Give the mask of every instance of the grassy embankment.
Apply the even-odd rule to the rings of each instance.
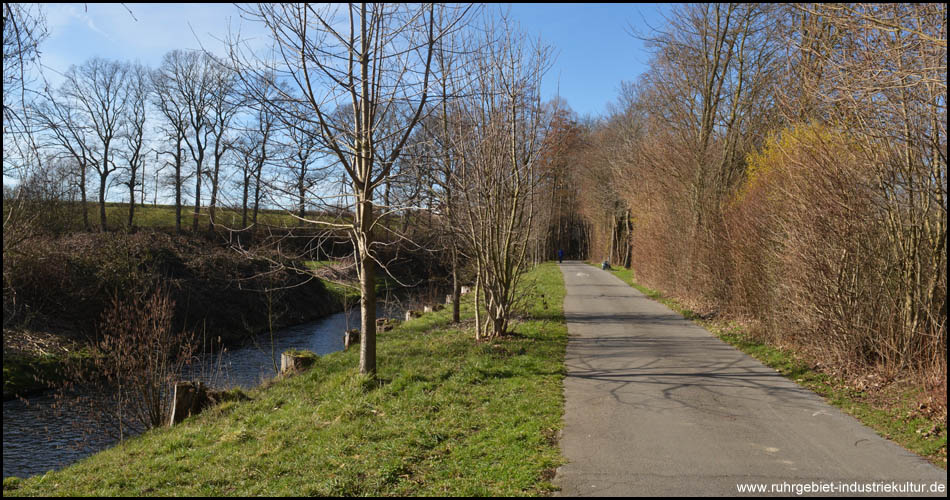
[[[221,237],[207,232],[207,207],[202,209],[199,234],[191,233],[191,212],[184,206],[181,235],[170,234],[174,228],[174,207],[169,205],[137,206],[135,212],[136,234],[123,231],[127,218],[128,204],[108,203],[106,208],[110,231],[105,233],[79,231],[81,218],[77,207],[59,206],[59,211],[31,222],[39,231],[28,230],[26,239],[4,255],[4,399],[38,392],[62,380],[63,364],[70,357],[88,358],[92,351],[86,343],[95,336],[98,321],[115,293],[121,298],[166,284],[176,303],[174,328],[195,330],[201,339],[219,339],[229,346],[270,327],[266,304],[274,304],[274,328],[310,321],[359,303],[359,286],[333,283],[325,279],[302,283],[302,278],[287,272],[273,273],[267,260],[238,254],[222,247]],[[260,224],[273,228],[310,227],[282,210],[262,210],[258,219]],[[329,261],[290,262],[270,251],[267,256],[292,268],[304,265],[313,270],[329,265]],[[219,207],[217,221],[228,226],[240,225],[240,212]],[[377,292],[382,296],[400,288],[399,284],[383,274],[377,278]],[[90,224],[98,225],[98,205],[89,202]],[[353,282],[355,276],[330,272],[344,282]],[[277,288],[269,302],[260,290]],[[4,205],[4,217],[11,207]]]
[[[468,495],[487,496],[536,495],[550,492],[554,469],[563,462],[556,438],[563,411],[562,388],[567,333],[562,310],[564,287],[557,265],[545,264],[531,272],[524,285],[531,289],[523,319],[514,322],[511,335],[493,342],[474,343],[470,295],[462,302],[463,325],[452,325],[448,308],[405,323],[378,338],[378,383],[357,375],[358,349],[321,356],[309,371],[250,390],[251,401],[226,403],[173,427],[153,430],[65,469],[26,479],[5,479],[4,495],[379,495]]]
[[[175,225],[175,205],[158,204],[154,205],[149,203],[144,205],[136,204],[133,215],[133,225],[139,228],[154,228],[173,229]],[[286,210],[260,208],[257,220],[259,225],[276,228],[316,227],[312,223],[301,220]],[[107,202],[105,207],[107,224],[110,230],[123,229],[128,223],[128,203],[116,202]],[[233,229],[240,229],[242,225],[242,213],[240,209],[218,206],[215,213],[216,224]],[[190,232],[193,224],[194,212],[194,205],[184,205],[181,212],[181,224],[184,232]],[[99,207],[97,202],[86,202],[90,226],[99,227]],[[77,228],[81,225],[81,204],[69,207],[68,224]],[[308,212],[307,216],[308,220],[318,220],[337,223],[350,221],[347,217],[336,217]],[[203,205],[199,210],[199,231],[206,231],[209,223],[209,207]],[[247,215],[249,225],[253,222],[250,208]],[[391,217],[391,220],[401,220],[401,217]]]
[[[155,205],[147,204],[135,206],[133,217],[133,224],[138,227],[165,228],[174,228],[175,214],[175,205]],[[258,223],[266,226],[281,227],[296,227],[306,224],[284,210],[260,209],[258,215]],[[128,203],[111,202],[106,204],[106,217],[110,228],[117,228],[124,227],[128,221]],[[226,207],[216,207],[216,223],[232,228],[241,228],[242,216],[241,211]],[[182,206],[181,218],[182,228],[189,231],[193,223],[194,206]],[[199,227],[202,231],[207,229],[208,224],[209,208],[205,206],[199,209]],[[97,225],[99,221],[98,203],[88,203],[90,224]],[[248,215],[249,225],[253,213],[249,210]]]
[[[18,352],[4,353],[3,360],[3,397],[4,401],[11,399],[18,395],[25,396],[49,389],[50,385],[62,380],[66,375],[63,368],[68,364],[80,362],[90,356],[90,351],[87,347],[71,351],[60,349],[53,351],[24,353]]]
[[[5,401],[16,396],[26,396],[44,391],[58,384],[67,377],[64,366],[90,360],[95,351],[84,342],[74,339],[75,335],[60,335],[23,329],[5,330],[4,334],[16,337],[39,337],[45,345],[39,347],[35,341],[32,349],[5,349],[3,359],[3,396]],[[320,304],[309,303],[312,314],[295,315],[289,318],[279,313],[275,319],[275,328],[281,328],[343,310],[347,307],[356,307],[359,303],[360,295],[358,283],[343,284],[322,280],[322,288],[326,292],[320,299]],[[231,325],[233,336],[230,340],[232,344],[241,342],[241,337],[263,332],[266,318],[261,317],[252,322],[242,317],[240,326]],[[399,294],[399,285],[387,276],[378,277],[376,289],[379,296],[383,296],[394,291]],[[239,302],[236,307],[225,304],[220,308],[223,315],[238,317],[247,314],[240,311],[246,301],[231,294],[231,299]],[[315,269],[333,265],[332,261],[303,261],[308,268]],[[309,305],[297,299],[294,303],[295,307],[304,308]],[[221,321],[216,315],[211,321],[212,325]],[[257,309],[265,310],[262,303]],[[311,293],[305,297],[314,297]]]
[[[612,273],[650,298],[659,301],[685,317],[699,324],[721,339],[760,361],[798,384],[822,396],[825,400],[873,429],[880,435],[895,442],[946,470],[947,464],[947,432],[946,421],[936,417],[929,417],[919,411],[919,389],[892,385],[873,392],[853,388],[845,381],[813,369],[808,362],[792,351],[771,346],[756,339],[740,325],[727,320],[707,320],[675,300],[636,282],[633,269],[613,268]]]
[[[195,331],[199,339],[216,339],[227,345],[237,344],[249,336],[267,330],[272,323],[277,328],[319,318],[353,304],[354,288],[308,278],[287,269],[274,271],[272,260],[288,267],[302,266],[273,254],[270,259],[243,256],[205,238],[187,235],[175,236],[150,230],[132,234],[119,232],[32,236],[4,258],[4,399],[42,390],[62,379],[62,368],[66,359],[87,357],[92,351],[89,343],[96,338],[101,315],[111,307],[113,296],[124,297],[164,288],[175,302],[173,329]],[[268,316],[268,296],[260,290],[277,288],[271,295],[272,315]],[[393,284],[381,279],[379,286],[384,290]]]

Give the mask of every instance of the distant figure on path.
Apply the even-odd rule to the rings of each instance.
[[[563,256],[564,254],[563,249],[558,249],[557,256],[558,254],[559,263],[563,263]]]

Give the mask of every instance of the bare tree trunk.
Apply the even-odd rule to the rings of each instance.
[[[129,203],[128,224],[127,226],[130,230],[134,228],[133,221],[134,214],[135,200],[134,182],[129,182],[129,188],[130,194]]]
[[[481,337],[481,324],[482,324],[480,311],[481,301],[481,267],[477,266],[476,272],[475,293],[474,303],[475,313],[475,340],[478,341]]]
[[[80,192],[82,208],[83,223],[83,227],[87,232],[90,228],[88,213],[88,205],[86,191],[86,187],[87,183],[86,178],[86,167],[84,164],[80,170]]]
[[[212,181],[212,187],[211,198],[209,208],[209,219],[208,230],[209,232],[213,231],[215,223],[215,212],[217,199],[220,167],[220,160],[216,155]]]
[[[452,301],[452,323],[460,323],[460,284],[458,278],[458,252],[453,243],[452,254],[452,278],[453,282]]]
[[[176,157],[175,170],[175,222],[176,234],[181,234],[182,204],[182,190],[181,167],[181,163],[180,152],[178,157]]]
[[[249,188],[249,183],[250,179],[246,177],[243,185],[242,208],[242,229],[247,228],[248,212]]]
[[[360,275],[361,287],[361,340],[359,372],[363,374],[375,376],[376,370],[376,301],[375,278],[375,263],[370,252],[370,248],[373,242],[373,236],[371,227],[373,215],[373,203],[369,200],[363,200],[358,207],[360,218],[360,234],[358,238],[361,271]],[[372,192],[366,193],[371,198]]]
[[[198,228],[199,213],[201,197],[201,178],[202,174],[200,161],[199,160],[198,170],[196,176],[196,184],[195,201],[193,215],[193,220],[192,231],[197,234]]]
[[[100,213],[100,229],[103,233],[107,231],[107,225],[105,205],[105,195],[107,183],[107,175],[100,175],[99,205]]]

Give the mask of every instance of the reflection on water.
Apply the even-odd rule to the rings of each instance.
[[[3,402],[3,477],[15,476],[26,477],[60,468],[114,444],[116,440],[101,432],[83,436],[82,428],[94,428],[92,415],[72,412],[57,415],[51,408],[55,400],[48,394],[30,398],[28,405],[19,399]],[[270,336],[265,334],[253,338],[243,347],[226,350],[222,356],[203,356],[193,372],[218,389],[235,387],[250,388],[274,376],[274,356],[279,367],[280,353],[291,348],[310,350],[322,355],[343,349],[343,333],[346,328],[359,328],[359,309],[352,309],[347,313],[338,313],[319,320],[277,331],[272,355]],[[401,316],[398,304],[381,304],[376,311],[379,318]]]
[[[70,412],[57,412],[51,409],[56,400],[50,394],[30,398],[28,405],[19,400],[4,401],[3,406],[3,478],[13,475],[23,477],[37,474],[66,465],[114,444],[116,440],[105,434],[95,434],[85,437],[80,427],[84,421],[92,421],[92,415]]]

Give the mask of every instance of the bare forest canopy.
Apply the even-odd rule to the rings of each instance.
[[[228,37],[229,56],[171,50],[156,68],[93,57],[70,68],[62,85],[53,89],[27,77],[45,37],[42,9],[26,4],[4,4],[3,178],[18,181],[4,187],[4,262],[36,232],[53,230],[132,230],[143,203],[173,206],[168,225],[176,232],[217,232],[226,244],[247,251],[232,235],[255,229],[265,209],[279,210],[297,226],[350,241],[362,289],[361,372],[375,373],[375,279],[388,271],[380,249],[398,242],[417,252],[437,252],[451,271],[456,305],[460,284],[471,284],[484,307],[477,319],[479,337],[504,335],[519,299],[517,284],[527,266],[564,250],[567,258],[602,260],[636,269],[638,279],[718,314],[748,321],[760,337],[798,347],[843,374],[875,369],[892,378],[910,374],[931,385],[946,387],[947,70],[946,4],[680,4],[655,31],[639,34],[652,52],[648,71],[623,85],[611,115],[580,120],[562,100],[543,101],[540,80],[552,62],[552,47],[526,36],[496,8],[453,4],[256,5],[244,8],[244,16],[267,28],[273,48],[257,53],[237,33]],[[128,213],[108,215],[107,201],[124,201]],[[418,220],[427,220],[425,237],[411,231]],[[4,304],[10,294],[4,265]],[[61,213],[67,224],[50,222]]]

